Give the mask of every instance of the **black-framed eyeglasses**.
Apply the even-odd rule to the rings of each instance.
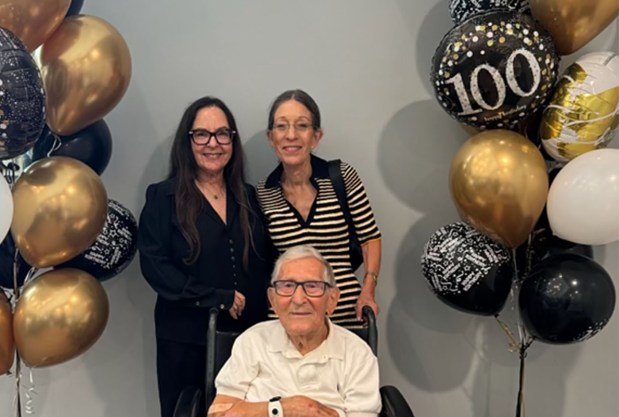
[[[324,281],[310,281],[298,282],[291,280],[278,280],[271,283],[276,293],[281,296],[290,297],[294,294],[298,286],[301,286],[308,297],[320,297],[325,294],[326,288],[331,288],[331,285]]]
[[[230,144],[236,132],[228,128],[221,128],[213,132],[209,131],[205,129],[194,129],[189,131],[188,133],[192,140],[196,145],[208,145],[211,139],[211,138],[215,137],[216,142],[220,145],[225,145]]]

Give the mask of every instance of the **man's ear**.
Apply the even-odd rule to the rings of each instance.
[[[270,286],[267,290],[267,296],[270,304],[273,309],[275,309],[274,302],[275,293],[273,288],[271,287]]]
[[[327,313],[329,316],[333,314],[339,300],[340,295],[340,291],[338,287],[333,287],[329,289],[327,304]]]

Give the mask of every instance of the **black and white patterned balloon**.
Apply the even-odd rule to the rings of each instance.
[[[493,128],[514,128],[518,122],[528,117],[544,103],[556,80],[559,59],[550,35],[530,15],[499,11],[472,17],[450,31],[442,40],[434,55],[431,78],[438,101],[447,112],[461,122],[480,129]]]
[[[78,256],[64,263],[60,267],[70,267],[80,269],[89,273],[100,281],[104,281],[113,277],[118,274],[127,267],[135,255],[137,247],[137,234],[138,230],[137,223],[131,212],[116,201],[109,199],[108,204],[108,213],[104,227],[93,245]]]
[[[40,73],[33,59],[23,44],[13,33],[0,27],[0,159],[12,158],[27,151],[40,136],[45,122],[45,97]]]
[[[423,274],[434,293],[443,301],[453,307],[466,312],[483,315],[497,314],[504,306],[511,288],[513,270],[510,252],[470,226],[462,222],[457,222],[443,227],[435,232],[425,246],[421,259]]]
[[[468,18],[475,15],[488,12],[500,10],[513,11],[521,13],[526,13],[530,14],[530,9],[528,0],[450,0],[449,7],[451,17],[455,24],[459,24]]]

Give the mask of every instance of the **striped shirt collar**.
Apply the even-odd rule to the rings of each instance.
[[[311,179],[322,179],[329,178],[329,166],[327,161],[320,158],[312,154],[310,156],[310,160],[312,171]],[[269,175],[266,180],[265,184],[265,188],[270,188],[281,187],[281,179],[283,171],[283,165],[280,163]]]

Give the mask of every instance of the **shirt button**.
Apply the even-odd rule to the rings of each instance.
[[[197,301],[194,303],[196,304],[194,305],[199,307],[200,306],[200,302],[198,301]]]
[[[231,260],[234,261],[235,261],[235,257],[233,256],[231,256]]]
[[[231,254],[232,253],[234,252],[234,248],[231,247],[230,250]]]
[[[230,239],[229,242],[231,244],[233,244],[234,243],[232,239]]]
[[[225,309],[225,305],[224,304],[220,304],[219,308],[220,306],[220,309],[224,310],[222,309]]]

